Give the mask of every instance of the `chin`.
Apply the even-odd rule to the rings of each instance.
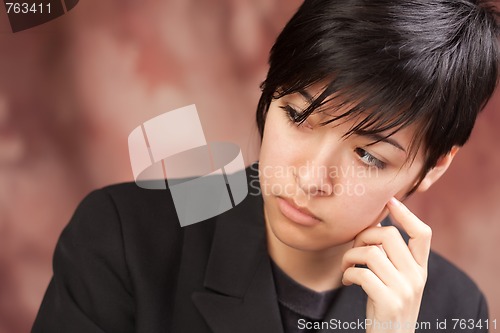
[[[267,232],[272,234],[268,236],[277,238],[282,243],[291,248],[301,251],[308,251],[312,252],[319,251],[323,251],[352,241],[352,239],[342,240],[334,239],[335,237],[324,230],[324,225],[319,225],[312,227],[305,227],[297,225],[290,221],[286,220],[286,218],[282,218],[274,221],[278,223],[271,223],[267,228]]]

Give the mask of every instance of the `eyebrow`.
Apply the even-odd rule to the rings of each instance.
[[[305,98],[307,102],[311,103],[313,102],[313,98],[308,92],[303,89],[299,89],[301,90],[298,90],[298,93],[304,97],[304,100]]]
[[[380,142],[384,142],[389,144],[402,151],[406,154],[407,153],[405,149],[395,140],[391,138],[389,138],[377,133],[372,133],[374,134],[361,134],[361,136],[367,137],[376,141],[374,143]]]

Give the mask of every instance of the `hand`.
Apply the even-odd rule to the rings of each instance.
[[[397,229],[393,226],[385,227],[369,227],[358,234],[354,241],[353,248],[345,253],[342,263],[343,277],[342,281],[344,285],[356,284],[361,286],[368,296],[366,315],[367,321],[366,329],[368,333],[395,332],[413,333],[419,312],[423,292],[427,277],[427,268],[432,232],[431,228],[418,219],[409,209],[393,197],[387,204],[391,216],[398,221],[410,237],[408,247]],[[369,268],[358,267],[354,265],[365,265]]]

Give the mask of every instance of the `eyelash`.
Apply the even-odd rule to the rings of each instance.
[[[359,147],[355,149],[355,152],[358,156],[361,162],[370,167],[375,167],[381,170],[386,167],[386,163],[378,159],[369,153],[364,149]],[[289,105],[279,107],[286,112],[287,118],[292,125],[293,123],[296,127],[303,125],[297,120],[300,116],[300,113]]]
[[[386,163],[378,159],[366,151],[365,149],[361,148],[356,148],[355,151],[362,163],[366,164],[367,166],[372,167],[372,166],[382,170],[386,167]]]
[[[302,123],[297,119],[300,117],[300,113],[292,107],[290,105],[286,105],[284,106],[280,106],[280,108],[284,110],[290,123],[295,124],[293,125],[300,126]]]

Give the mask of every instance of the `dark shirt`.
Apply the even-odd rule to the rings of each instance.
[[[283,326],[285,333],[295,333],[316,332],[316,330],[304,328],[300,329],[299,320],[302,319],[308,322],[312,322],[321,321],[324,317],[332,302],[338,293],[338,289],[321,292],[317,292],[306,287],[298,283],[289,276],[271,260],[272,265],[272,269]]]

